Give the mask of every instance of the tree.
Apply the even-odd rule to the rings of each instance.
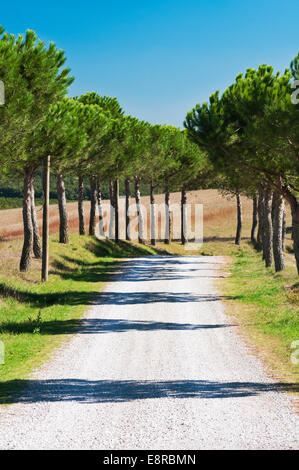
[[[253,197],[253,202],[252,219],[251,238],[251,242],[255,245],[257,244],[257,240],[256,233],[258,222],[258,216],[257,207],[258,203],[257,202],[257,198],[256,193]]]
[[[2,62],[7,70],[6,51],[13,64],[12,71],[3,74],[7,92],[7,97],[11,104],[3,109],[1,119],[2,123],[10,121],[13,112],[15,122],[12,126],[12,134],[19,137],[19,142],[15,145],[16,138],[5,140],[3,156],[9,170],[17,171],[24,174],[23,205],[24,242],[20,264],[20,271],[27,271],[30,266],[30,261],[33,244],[33,233],[31,207],[31,196],[33,173],[41,161],[41,156],[36,154],[33,156],[31,150],[31,144],[47,116],[50,106],[62,98],[73,80],[69,75],[69,69],[61,69],[65,62],[64,52],[57,49],[52,42],[47,49],[43,42],[39,40],[33,31],[28,30],[24,37],[20,35],[17,39],[4,33],[1,39],[0,53],[3,58]],[[18,100],[21,93],[25,95]],[[15,83],[10,81],[16,78]]]
[[[151,245],[155,247],[156,241],[156,218],[155,189],[159,186],[163,172],[165,168],[165,161],[164,157],[167,153],[168,135],[168,131],[165,126],[156,125],[152,126],[148,126],[148,138],[145,156],[145,168],[146,180],[150,186],[150,235]]]
[[[59,241],[66,244],[69,242],[68,229],[68,220],[66,202],[66,195],[63,174],[68,171],[72,170],[81,151],[84,147],[86,143],[86,131],[80,124],[80,112],[83,105],[69,98],[66,98],[51,106],[46,118],[35,135],[31,145],[32,154],[45,158],[50,154],[52,157],[52,169],[56,174],[56,179],[57,195],[60,219],[59,230]]]
[[[126,209],[126,239],[130,238],[129,227],[130,220],[128,210],[129,206],[130,188],[130,181],[134,181],[134,187],[135,199],[138,221],[138,237],[139,243],[144,243],[144,238],[143,216],[140,195],[140,181],[146,176],[147,160],[147,155],[149,132],[150,124],[127,115],[122,122],[121,132],[118,135],[118,147],[120,151],[115,161],[114,168],[118,175],[122,175],[126,182],[126,201],[125,205]]]
[[[170,157],[170,161],[167,168],[163,172],[162,178],[164,179],[165,189],[165,203],[166,225],[165,242],[170,243],[170,220],[169,191],[174,191],[181,190],[181,240],[184,245],[187,240],[187,232],[186,207],[187,201],[186,192],[189,183],[193,182],[199,172],[206,166],[206,159],[204,153],[199,149],[197,145],[190,141],[186,132],[179,129],[173,129],[169,128],[169,136],[170,140],[169,144],[168,153]]]
[[[97,202],[100,216],[100,230],[103,234],[101,196],[101,182],[106,178],[108,172],[110,177],[118,174],[118,169],[120,146],[121,141],[123,137],[123,116],[124,112],[116,98],[112,98],[107,96],[101,96],[94,92],[83,95],[76,99],[85,105],[96,106],[102,117],[102,122],[99,123],[99,128],[93,124],[89,129],[89,142],[94,144],[94,148],[92,148],[87,159],[89,162],[89,173],[91,185],[91,197],[89,234],[94,234],[96,221],[96,204]],[[114,194],[111,180],[110,191],[110,233],[114,224]]]
[[[263,218],[261,234],[263,239],[263,250],[266,266],[270,266],[272,257],[272,223],[270,223],[272,193],[276,188],[291,204],[293,216],[293,226],[296,225],[296,213],[299,221],[299,211],[297,207],[296,188],[298,188],[298,160],[297,156],[298,142],[298,135],[296,122],[298,122],[298,107],[291,104],[290,72],[286,71],[283,75],[272,73],[274,68],[264,65],[257,70],[248,69],[245,75],[238,75],[236,82],[225,91],[221,99],[215,94],[211,97],[209,105],[197,106],[192,112],[187,115],[186,124],[189,133],[200,145],[204,145],[223,169],[225,164],[230,168],[235,167],[248,177],[254,177],[260,184],[260,190],[265,192],[264,200],[260,197],[263,210],[259,212],[259,216]],[[294,250],[299,261],[299,234],[294,237]],[[275,235],[274,240],[280,240]],[[275,248],[280,250],[280,245]]]
[[[235,244],[239,245],[241,240],[242,224],[242,208],[240,196],[241,192],[254,193],[256,190],[256,181],[249,175],[245,173],[239,164],[240,156],[244,150],[245,143],[241,135],[238,141],[235,137],[235,131],[231,123],[235,121],[235,115],[232,107],[227,106],[227,95],[228,91],[226,91],[220,100],[218,91],[211,96],[209,103],[198,104],[187,116],[184,124],[186,128],[190,139],[199,145],[207,154],[214,168],[218,188],[222,193],[232,195],[236,197],[237,217],[237,224],[235,240]]]
[[[273,68],[268,66],[261,66],[257,71],[249,70],[244,78],[240,78],[235,87],[233,103],[236,114],[242,118],[243,122],[241,129],[248,144],[248,150],[242,155],[241,166],[249,171],[259,175],[264,182],[265,191],[266,217],[263,232],[267,242],[272,236],[267,232],[272,230],[269,213],[273,209],[268,200],[273,197],[269,193],[269,187],[272,193],[278,191],[291,205],[293,224],[296,228],[296,222],[299,218],[298,199],[296,195],[298,184],[299,163],[298,152],[299,143],[298,138],[298,122],[299,112],[298,105],[292,104],[290,98],[292,90],[290,84],[291,74],[286,70],[283,75],[273,73]],[[281,234],[274,234],[273,241],[275,245],[274,251],[279,254],[279,259],[283,259],[281,240]],[[277,221],[283,218],[283,204],[274,204],[274,215]],[[299,234],[294,235],[294,249],[299,273]],[[282,269],[283,263],[279,262],[275,264],[277,270]],[[281,224],[273,224],[274,230],[281,230]],[[272,253],[267,250],[265,263],[269,265],[267,258]],[[293,74],[296,66],[294,61],[293,68]],[[280,211],[276,215],[275,211]]]

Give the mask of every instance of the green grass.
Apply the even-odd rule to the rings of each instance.
[[[0,403],[8,401],[8,396],[22,384],[30,372],[42,364],[54,350],[58,346],[75,331],[84,312],[104,285],[119,268],[120,258],[157,254],[156,250],[146,246],[121,242],[118,245],[111,241],[99,241],[94,237],[70,235],[70,245],[62,245],[53,237],[51,243],[51,264],[49,282],[40,284],[40,261],[35,261],[29,274],[19,274],[17,268],[19,247],[18,242],[2,242],[0,256],[6,253],[0,274],[0,340],[5,344],[5,364],[0,366]]]
[[[291,343],[299,339],[299,287],[298,276],[293,262],[287,255],[285,272],[275,273],[274,268],[266,269],[261,258],[261,253],[257,253],[250,244],[244,243],[232,257],[231,275],[219,283],[219,287],[227,300],[227,312],[233,315],[247,337],[249,336],[253,343],[258,349],[274,373],[284,380],[298,382],[298,376],[299,366],[292,364],[290,357],[292,352]]]

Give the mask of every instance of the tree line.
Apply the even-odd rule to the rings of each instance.
[[[210,97],[208,103],[198,104],[186,116],[184,130],[168,125],[154,125],[125,114],[117,99],[92,92],[73,98],[67,97],[67,92],[74,79],[65,65],[66,55],[51,42],[47,47],[32,30],[16,37],[0,29],[0,78],[5,86],[5,104],[0,107],[0,150],[1,178],[23,179],[23,209],[24,241],[20,264],[20,271],[29,271],[32,254],[40,258],[42,252],[34,200],[34,177],[47,157],[51,155],[51,170],[56,176],[56,187],[60,218],[59,243],[69,243],[65,175],[77,180],[79,234],[95,235],[97,207],[99,215],[100,232],[103,236],[102,186],[108,187],[111,206],[109,233],[117,242],[119,237],[119,206],[118,201],[120,180],[124,188],[126,200],[126,239],[130,241],[128,208],[132,190],[135,199],[138,221],[138,241],[144,243],[144,225],[140,196],[140,184],[146,184],[150,187],[151,219],[151,244],[156,244],[155,221],[155,192],[162,188],[165,194],[166,221],[169,220],[170,191],[181,190],[181,210],[182,244],[187,242],[184,230],[186,197],[187,189],[214,187],[236,196],[237,217],[236,244],[240,244],[242,225],[242,208],[240,194],[253,199],[251,240],[262,252],[267,268],[274,262],[276,271],[284,269],[285,201],[290,204],[295,257],[299,273],[299,181],[298,100],[292,100],[294,80],[299,80],[299,54],[283,74],[275,73],[271,66],[263,65],[256,70],[248,69],[245,74],[239,74],[234,83],[220,96],[218,91]],[[84,183],[89,180],[90,206],[89,228],[85,227],[84,206]],[[165,242],[169,241],[170,233],[166,229]]]
[[[283,73],[275,73],[272,66],[262,65],[256,70],[248,69],[245,74],[239,74],[234,83],[225,90],[221,96],[218,91],[211,95],[207,103],[198,104],[187,114],[184,124],[191,141],[196,143],[206,154],[211,165],[213,177],[222,190],[236,195],[238,215],[236,243],[240,244],[242,223],[241,193],[253,199],[253,214],[251,238],[256,247],[262,251],[266,267],[270,267],[274,263],[276,272],[284,270],[284,244],[286,227],[285,212],[285,201],[290,205],[292,217],[292,233],[297,269],[299,274],[299,134],[298,130],[299,118],[298,82],[299,76],[299,54]]]
[[[70,98],[66,96],[73,79],[65,65],[65,54],[52,43],[46,46],[31,29],[24,34],[16,37],[0,28],[0,78],[5,86],[5,104],[0,107],[0,158],[2,178],[23,178],[23,210],[24,240],[20,264],[20,271],[29,271],[32,255],[41,258],[42,250],[35,208],[34,176],[46,159],[51,155],[51,170],[56,176],[56,186],[60,220],[59,233],[59,243],[69,243],[65,180],[64,175],[71,175],[78,180],[78,202],[79,232],[82,236],[86,231],[84,213],[84,180],[89,179],[90,209],[88,233],[94,236],[96,224],[96,210],[98,206],[101,229],[102,209],[102,185],[108,183],[112,209],[110,218],[109,235],[114,232],[116,242],[119,237],[119,218],[118,209],[119,179],[124,182],[127,210],[133,186],[138,218],[138,238],[140,243],[144,243],[143,221],[140,198],[140,183],[150,185],[151,215],[152,227],[155,227],[155,191],[160,187],[165,191],[166,215],[169,219],[169,191],[182,189],[182,204],[186,203],[186,191],[188,182],[194,181],[200,168],[204,166],[206,157],[199,147],[188,138],[186,130],[164,125],[154,125],[125,114],[116,98],[104,96],[91,92],[79,97]],[[128,228],[128,212],[126,209],[126,240],[130,239]],[[156,232],[151,229],[151,244],[156,244]]]

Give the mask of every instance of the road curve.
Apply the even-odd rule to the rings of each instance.
[[[213,283],[220,275],[219,268],[224,261],[219,257],[149,257],[129,260],[124,263],[120,275],[110,282],[87,314],[79,332],[57,352],[51,361],[32,376],[28,390],[19,396],[16,403],[0,410],[0,449],[292,449],[299,448],[298,418],[293,409],[290,397],[278,390],[275,384],[265,372],[260,361],[249,352],[237,334],[236,328],[225,314]]]

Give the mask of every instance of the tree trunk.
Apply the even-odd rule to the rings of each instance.
[[[282,235],[282,250],[285,251],[285,247],[286,233],[286,211],[285,202],[283,200],[283,218]]]
[[[184,245],[188,242],[187,237],[187,217],[186,210],[187,196],[186,189],[185,185],[183,185],[181,191],[181,241],[182,245]]]
[[[257,242],[256,233],[258,220],[257,207],[257,198],[255,195],[253,198],[253,206],[252,219],[251,238],[251,242],[254,244],[258,243]]]
[[[110,210],[109,229],[109,239],[114,239],[115,229],[115,218],[114,199],[114,191],[113,182],[111,179],[109,182],[110,202]]]
[[[154,246],[156,245],[156,211],[155,202],[154,187],[152,182],[151,181],[150,188],[150,225],[151,241],[151,245]]]
[[[272,211],[273,221],[272,219],[273,227],[273,250],[275,266],[275,271],[278,272],[284,270],[284,257],[282,248],[283,244],[282,239],[283,225],[284,203],[283,198],[278,191],[274,191],[273,196],[272,207]]]
[[[33,170],[28,168],[25,172],[23,186],[23,215],[24,235],[24,239],[22,253],[20,261],[20,271],[23,272],[29,271],[31,263],[31,255],[33,247],[33,231],[31,211],[31,196],[32,180],[32,176]]]
[[[258,225],[257,244],[257,248],[259,251],[263,249],[263,244],[264,230],[263,226],[264,202],[264,190],[262,184],[259,185],[258,198]]]
[[[126,240],[129,241],[131,240],[130,231],[130,217],[129,213],[130,201],[130,182],[129,178],[126,178],[125,183],[125,214],[126,234]]]
[[[271,188],[266,188],[264,192],[264,217],[263,221],[264,231],[264,248],[263,246],[265,263],[266,267],[271,267],[273,260],[273,238],[272,215],[272,192]]]
[[[100,236],[105,237],[104,223],[103,208],[102,203],[102,199],[101,184],[99,176],[97,179],[97,201],[98,205],[99,221],[99,232]]]
[[[237,208],[237,228],[236,232],[235,243],[236,245],[240,245],[241,240],[242,224],[242,205],[239,192],[236,194]]]
[[[169,201],[170,196],[168,186],[167,184],[165,187],[165,241],[164,239],[165,244],[170,244],[170,220]]]
[[[60,243],[67,244],[69,243],[68,228],[68,219],[66,201],[65,187],[62,175],[61,173],[57,174],[57,192],[59,211],[60,220],[59,241]]]
[[[139,179],[135,177],[135,198],[137,211],[138,221],[138,239],[139,243],[144,244],[144,240],[143,221],[143,217],[141,207],[140,192],[140,188]]]
[[[292,196],[291,203],[292,222],[293,232],[293,243],[296,262],[298,274],[299,274],[299,199],[294,196]]]
[[[35,258],[40,259],[41,259],[42,255],[41,241],[40,239],[39,228],[37,220],[35,204],[35,198],[34,183],[32,178],[31,197],[31,215],[32,219],[33,235],[33,251]]]
[[[85,229],[84,208],[84,189],[83,176],[79,175],[78,180],[78,206],[79,226],[79,234],[81,235],[85,235]]]
[[[114,182],[114,193],[115,213],[115,241],[118,242],[119,242],[119,181],[117,177],[116,180]]]
[[[41,278],[43,282],[48,281],[49,267],[49,202],[50,180],[50,170],[51,158],[49,154],[43,161],[43,191],[44,195],[43,208],[43,216],[42,239],[42,269]]]
[[[95,175],[91,175],[90,178],[90,210],[89,231],[89,235],[94,236],[96,232],[96,216],[97,196],[97,179]]]

